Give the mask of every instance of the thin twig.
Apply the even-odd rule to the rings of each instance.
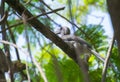
[[[28,69],[28,63],[26,61],[26,70],[28,81],[29,82],[31,82],[30,77],[30,75]],[[27,60],[27,59],[26,58],[26,60]]]
[[[29,4],[32,0],[28,0],[25,2],[25,6]]]
[[[57,9],[44,13],[40,14],[41,15],[34,16],[30,18],[27,19],[26,22],[32,20],[41,16],[43,16],[47,14],[55,13],[56,12],[64,9],[66,7],[62,7]],[[0,32],[1,33],[7,30],[12,28],[13,27],[23,24],[23,21],[19,22],[19,23],[9,26],[9,28],[6,28],[1,31]]]
[[[72,6],[72,2],[73,1],[69,0],[68,1],[69,13],[71,22],[74,23],[74,17],[72,13],[72,8],[71,4]],[[73,23],[72,26],[73,32],[75,32],[75,29]]]
[[[7,20],[8,14],[8,12],[6,11],[3,16],[0,20],[0,25]]]
[[[28,33],[28,28],[26,19],[27,20],[28,19],[27,16],[24,15],[24,11],[22,14],[22,18],[24,25],[25,30],[24,28],[25,32],[25,36],[26,42],[28,48],[28,52],[30,56],[31,61],[32,63],[32,54],[30,44]]]
[[[41,65],[36,61],[34,57],[33,58],[33,62],[38,69],[44,81],[44,82],[48,82],[44,72],[42,69]],[[21,48],[19,47],[15,44],[8,42],[9,41],[0,40],[0,43],[7,44],[12,46],[20,50],[25,54],[28,56],[29,56],[28,52],[26,52]]]
[[[13,43],[16,44],[15,38],[13,33],[11,29],[8,30],[9,32]],[[20,61],[20,58],[19,53],[17,48],[15,48],[16,55],[18,60]],[[6,20],[6,24],[9,29],[9,27],[8,20],[7,22]]]
[[[101,82],[107,82],[105,81],[106,79],[107,68],[109,64],[109,61],[112,50],[114,42],[114,35],[110,44],[110,46],[108,50],[106,59],[105,60],[103,69],[102,74],[102,78]]]

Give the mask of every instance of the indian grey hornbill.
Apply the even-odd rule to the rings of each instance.
[[[79,49],[78,48],[79,52],[79,55],[83,57],[84,57],[85,61],[86,62],[87,62],[89,58],[91,53],[93,54],[99,59],[103,62],[104,62],[104,58],[101,57],[92,47],[92,46],[83,39],[77,36],[73,35],[70,34],[70,29],[67,27],[65,26],[60,28],[54,33],[59,34],[60,34],[60,37],[71,47],[75,46],[73,47],[77,46]],[[77,45],[75,44],[73,43],[77,43]]]

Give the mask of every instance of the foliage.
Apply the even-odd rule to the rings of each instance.
[[[77,30],[75,33],[76,35],[81,37],[82,38],[83,38],[87,41],[92,45],[93,45],[93,46],[96,50],[100,52],[103,51],[107,51],[107,46],[108,48],[107,42],[106,38],[107,40],[107,36],[104,34],[105,32],[101,25],[95,25],[89,24],[91,25],[82,25],[81,27],[82,31],[83,29],[84,31],[88,37],[85,37],[85,34],[82,34],[80,30]],[[101,38],[98,38],[99,37]],[[99,39],[96,39],[97,38]]]
[[[83,75],[81,70],[79,66],[70,58],[62,51],[50,41],[43,36],[42,34],[37,31],[30,25],[26,23],[26,24],[18,24],[20,22],[23,22],[22,17],[19,16],[12,8],[8,8],[7,4],[6,9],[10,10],[9,11],[9,15],[7,21],[8,25],[6,25],[8,28],[13,25],[16,24],[18,25],[12,27],[11,30],[14,36],[15,40],[18,45],[21,44],[22,43],[23,44],[22,48],[28,50],[28,53],[30,53],[28,43],[30,46],[30,48],[32,56],[37,60],[38,64],[40,64],[42,68],[45,73],[48,82],[83,82]],[[105,32],[102,25],[100,24],[97,25],[93,24],[87,24],[87,17],[92,11],[97,10],[104,12],[106,12],[106,7],[105,0],[57,0],[53,0],[51,1],[52,5],[48,5],[49,7],[48,7],[43,3],[41,2],[42,0],[31,0],[29,4],[26,2],[30,0],[20,0],[21,5],[22,4],[35,16],[45,12],[50,11],[50,7],[53,7],[57,8],[56,4],[65,5],[65,10],[63,11],[58,12],[59,15],[60,12],[62,16],[65,16],[61,19],[68,19],[71,25],[67,24],[65,25],[70,27],[75,34],[76,35],[86,40],[96,51],[100,53],[101,56],[106,57],[106,54],[109,46],[108,42],[108,38],[109,37],[104,34]],[[109,66],[108,70],[107,71],[107,81],[105,82],[119,82],[120,80],[120,71],[119,58],[117,49],[116,44],[115,44],[112,50],[110,61],[111,62],[113,66]],[[103,63],[102,62],[98,60],[92,54],[88,62],[89,66],[89,73],[91,82],[100,82],[101,80],[102,75]],[[60,25],[61,20],[57,21],[58,15],[53,14],[54,12],[50,15],[46,15],[38,17],[37,19],[42,22],[42,23],[53,31],[57,27],[61,26]],[[29,72],[30,78],[32,82],[44,82],[44,81],[38,69],[33,63],[29,62],[29,60],[27,60],[23,62],[28,64],[28,70],[24,70],[23,73],[27,75],[27,71]],[[25,29],[26,27],[28,37],[28,41],[24,44],[22,40],[21,43],[18,43],[17,40],[19,40],[19,36],[21,36],[21,34],[26,41]],[[23,80],[22,79],[21,73],[16,73],[14,74],[15,82],[19,82]],[[10,35],[9,31],[7,31],[7,33],[9,40],[14,42]],[[84,33],[75,27],[77,26],[84,31]],[[24,60],[22,59],[26,56],[20,58],[22,62]],[[10,52],[14,52],[14,50],[10,50]],[[43,0],[44,1],[48,4],[47,1]],[[16,54],[13,54],[14,58]],[[21,53],[23,51],[20,51],[20,55]]]
[[[60,81],[67,82],[71,82],[75,81],[73,82],[78,82],[83,81],[83,80],[80,69],[79,68],[77,64],[76,66],[76,63],[72,60],[66,56],[64,56],[65,54],[63,52],[59,52],[61,51],[57,48],[56,50],[56,47],[51,49],[51,48],[48,47],[50,46],[46,47],[42,50],[44,52],[40,53],[39,54],[41,55],[37,55],[36,58],[37,58],[39,62],[43,62],[41,63],[45,71],[47,78],[49,82],[62,82]],[[44,50],[48,50],[47,52]],[[63,56],[60,55],[64,54]]]

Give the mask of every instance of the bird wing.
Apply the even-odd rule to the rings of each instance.
[[[68,41],[75,41],[81,44],[81,45],[85,45],[89,48],[92,48],[92,46],[83,39],[77,36],[73,35],[65,35],[61,37],[63,40]]]

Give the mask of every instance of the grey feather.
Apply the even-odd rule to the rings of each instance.
[[[61,37],[64,41],[75,41],[81,44],[82,45],[86,45],[87,47],[92,49],[92,46],[83,39],[77,36],[73,35],[65,35]]]

